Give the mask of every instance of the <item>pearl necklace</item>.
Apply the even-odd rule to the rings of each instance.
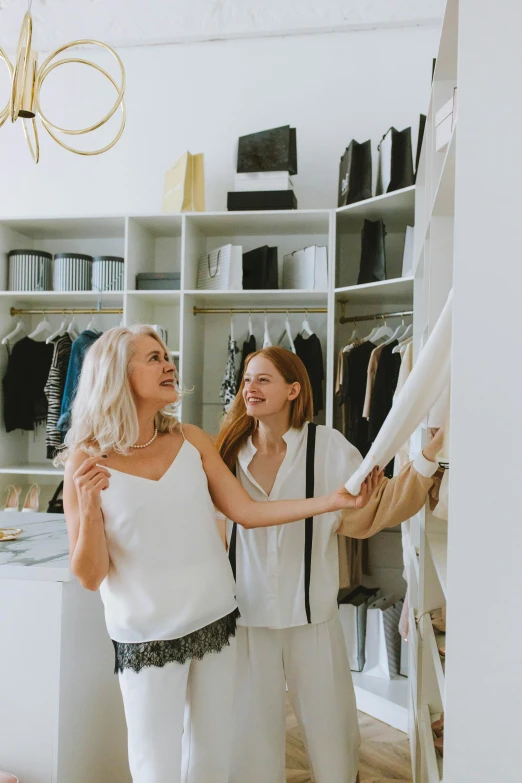
[[[140,445],[132,445],[131,448],[136,449],[141,449],[145,448],[153,443],[157,436],[158,432],[157,427],[155,427],[153,436],[149,441],[144,444]]]

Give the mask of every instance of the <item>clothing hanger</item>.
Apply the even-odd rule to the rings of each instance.
[[[269,334],[268,327],[268,323],[266,311],[265,310],[264,321],[264,331],[263,348],[267,348],[272,346],[272,342]]]
[[[72,341],[76,340],[79,335],[80,331],[78,326],[73,316],[66,330]]]
[[[292,353],[296,354],[295,346],[292,338],[288,311],[287,313],[285,323],[285,328],[280,338],[279,337],[278,345],[280,345],[285,336],[287,337]]]
[[[380,327],[376,326],[374,326],[371,331],[369,335],[363,338],[364,343],[365,342],[372,342],[374,339]]]
[[[253,331],[252,316],[250,312],[249,311],[248,326],[249,334],[249,338],[253,337],[254,335]]]
[[[2,339],[2,345],[7,345],[14,339],[24,334],[27,335],[27,329],[22,319],[19,319],[16,324],[15,328],[8,334]]]
[[[234,342],[235,338],[234,333],[234,324],[233,315],[231,311],[230,316],[230,328],[229,333],[230,337],[230,341]]]
[[[38,336],[42,334],[43,332],[47,332],[51,333],[53,328],[45,316],[42,321],[40,321],[36,327],[28,336],[30,339],[34,339]]]
[[[390,337],[394,334],[390,327],[388,327],[386,323],[386,319],[384,317],[384,324],[378,328],[377,332],[373,335],[373,341],[382,339],[386,337]]]
[[[400,336],[403,332],[403,330],[405,331],[404,319],[403,319],[401,324],[395,330],[390,338],[384,342],[384,346],[392,343],[393,341],[401,339]]]
[[[94,313],[86,328],[86,330],[97,332],[99,332],[99,331],[96,326],[96,316]]]
[[[413,326],[414,325],[410,324],[406,327],[406,329],[401,338],[400,342],[401,344],[405,342],[413,336]]]
[[[50,334],[46,339],[46,343],[49,344],[54,341],[57,337],[61,337],[66,333],[67,327],[67,322],[68,318],[65,314],[63,320],[58,329]]]
[[[354,321],[354,324],[353,322],[354,328],[350,337],[343,349],[343,352],[347,352],[351,347],[354,341],[356,340],[357,336],[357,328]]]
[[[314,334],[313,330],[312,330],[308,321],[308,314],[306,310],[305,312],[305,316],[302,323],[301,327],[301,331],[304,332],[310,336]]]

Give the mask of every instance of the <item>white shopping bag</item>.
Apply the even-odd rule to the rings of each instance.
[[[322,246],[311,246],[283,256],[283,289],[318,290],[326,291],[328,286],[327,253],[327,248]]]
[[[243,265],[243,251],[242,246],[234,246],[229,244],[207,253],[203,253],[199,258],[197,282],[197,289],[210,290],[242,290]]]
[[[368,607],[366,631],[366,663],[362,673],[383,679],[390,679],[399,673],[400,666],[401,639],[398,628],[402,608],[403,600],[397,600],[396,596],[388,595],[375,601]]]

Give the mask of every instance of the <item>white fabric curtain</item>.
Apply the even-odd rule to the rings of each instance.
[[[453,291],[450,291],[447,301],[436,324],[395,402],[370,450],[359,468],[346,483],[347,490],[355,496],[359,493],[362,482],[376,466],[385,467],[417,428],[448,386],[450,377]]]

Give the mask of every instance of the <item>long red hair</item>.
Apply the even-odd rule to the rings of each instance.
[[[301,359],[290,351],[280,347],[269,347],[255,352],[247,357],[245,364],[245,373],[251,360],[256,357],[261,356],[269,360],[287,383],[291,384],[296,382],[300,383],[300,393],[290,404],[290,427],[301,429],[307,421],[313,421],[313,398],[311,386],[307,371]],[[216,441],[216,445],[222,458],[230,469],[234,470],[240,449],[256,429],[256,419],[248,415],[243,397],[244,381],[243,376],[240,386],[230,410],[224,420]]]

